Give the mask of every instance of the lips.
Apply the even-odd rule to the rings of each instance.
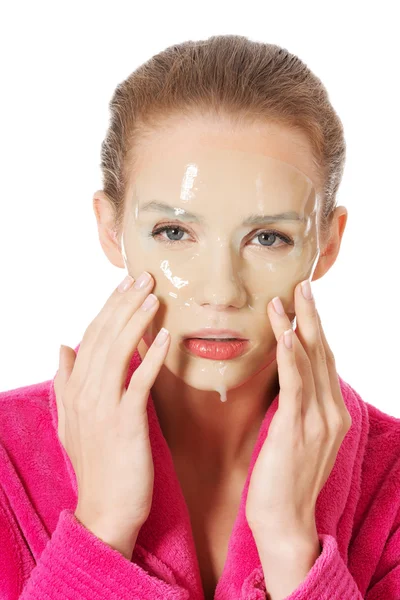
[[[187,339],[198,339],[202,340],[219,341],[230,341],[235,340],[240,338],[236,338],[232,337],[233,338],[226,337],[228,338],[220,337],[198,337],[199,338],[196,337],[192,338],[184,338]]]
[[[215,360],[229,360],[240,356],[249,349],[249,341],[242,339],[228,339],[220,340],[193,338],[186,338],[183,343],[186,350],[190,353],[199,357]]]
[[[186,334],[182,338],[187,339],[219,340],[246,340],[247,338],[237,331],[229,329],[221,329],[206,328]]]

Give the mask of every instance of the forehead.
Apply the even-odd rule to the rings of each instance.
[[[185,217],[186,212],[209,215],[210,211],[216,216],[221,210],[226,219],[227,210],[244,214],[257,209],[262,212],[265,208],[274,213],[288,213],[287,218],[292,220],[294,211],[302,212],[314,210],[315,192],[313,184],[309,177],[294,166],[281,160],[264,154],[228,148],[189,144],[171,148],[170,152],[161,156],[157,152],[148,156],[136,173],[134,190],[132,201],[138,216],[150,212],[161,212],[164,204],[170,204],[176,216]]]

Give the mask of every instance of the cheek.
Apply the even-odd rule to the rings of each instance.
[[[241,273],[242,280],[247,289],[249,297],[249,302],[256,312],[260,312],[266,315],[269,302],[275,297],[279,296],[286,310],[290,312],[293,302],[294,290],[303,272],[299,273],[299,266],[298,261],[290,260],[284,260],[277,264],[266,264],[261,268],[247,268],[246,272]]]
[[[141,240],[137,231],[133,230],[129,235],[124,238],[121,250],[123,255],[125,267],[130,275],[136,279],[144,271],[148,271],[153,277],[155,282],[153,287],[152,292],[164,300],[166,295],[171,287],[168,277],[169,270],[166,266],[168,261],[159,254],[153,242]]]
[[[319,256],[316,246],[309,245],[304,252],[297,254],[293,254],[278,262],[266,264],[261,268],[250,270],[246,277],[250,294],[261,302],[266,306],[274,297],[279,296],[290,319],[293,320],[295,314],[294,295],[296,286],[305,279],[309,278],[312,274]]]

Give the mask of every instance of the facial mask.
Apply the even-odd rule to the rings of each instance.
[[[267,305],[274,296],[280,297],[288,314],[294,313],[293,289],[302,280],[311,277],[319,258],[318,217],[319,202],[313,183],[306,175],[291,164],[263,154],[246,152],[229,148],[174,146],[169,155],[150,157],[139,163],[127,199],[121,244],[121,250],[127,272],[136,279],[144,269],[152,274],[156,282],[153,291],[160,300],[159,317],[171,312],[182,326],[175,341],[178,355],[186,363],[196,360],[204,375],[212,371],[211,388],[220,392],[222,401],[226,396],[226,373],[237,365],[252,349],[251,340],[209,341],[200,338],[207,336],[207,331],[185,338],[201,329],[233,329],[245,337],[247,324],[268,320]],[[160,325],[168,326],[164,320]]]

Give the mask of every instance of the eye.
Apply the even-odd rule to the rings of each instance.
[[[267,248],[278,249],[286,246],[293,246],[294,242],[291,238],[274,230],[263,230],[265,231],[258,232],[254,238],[260,241],[260,244],[254,244],[261,248]],[[282,243],[278,244],[274,244],[279,239]]]
[[[289,237],[275,230],[264,230],[257,233],[252,239],[256,239],[261,242],[258,244],[252,244],[263,250],[277,250],[289,246],[293,246],[294,244],[293,240]],[[190,232],[180,226],[170,224],[172,225],[164,225],[150,232],[149,235],[154,239],[160,239],[164,244],[177,246],[181,243],[185,243],[189,240],[182,237],[186,234],[190,236]],[[274,243],[278,240],[282,241],[279,245]],[[161,235],[165,233],[168,237]]]
[[[175,225],[165,225],[153,231],[149,235],[155,239],[162,238],[162,242],[168,245],[172,244],[175,245],[188,240],[182,240],[183,234],[190,234],[187,230],[179,226]],[[170,237],[166,238],[160,234],[165,233]]]

